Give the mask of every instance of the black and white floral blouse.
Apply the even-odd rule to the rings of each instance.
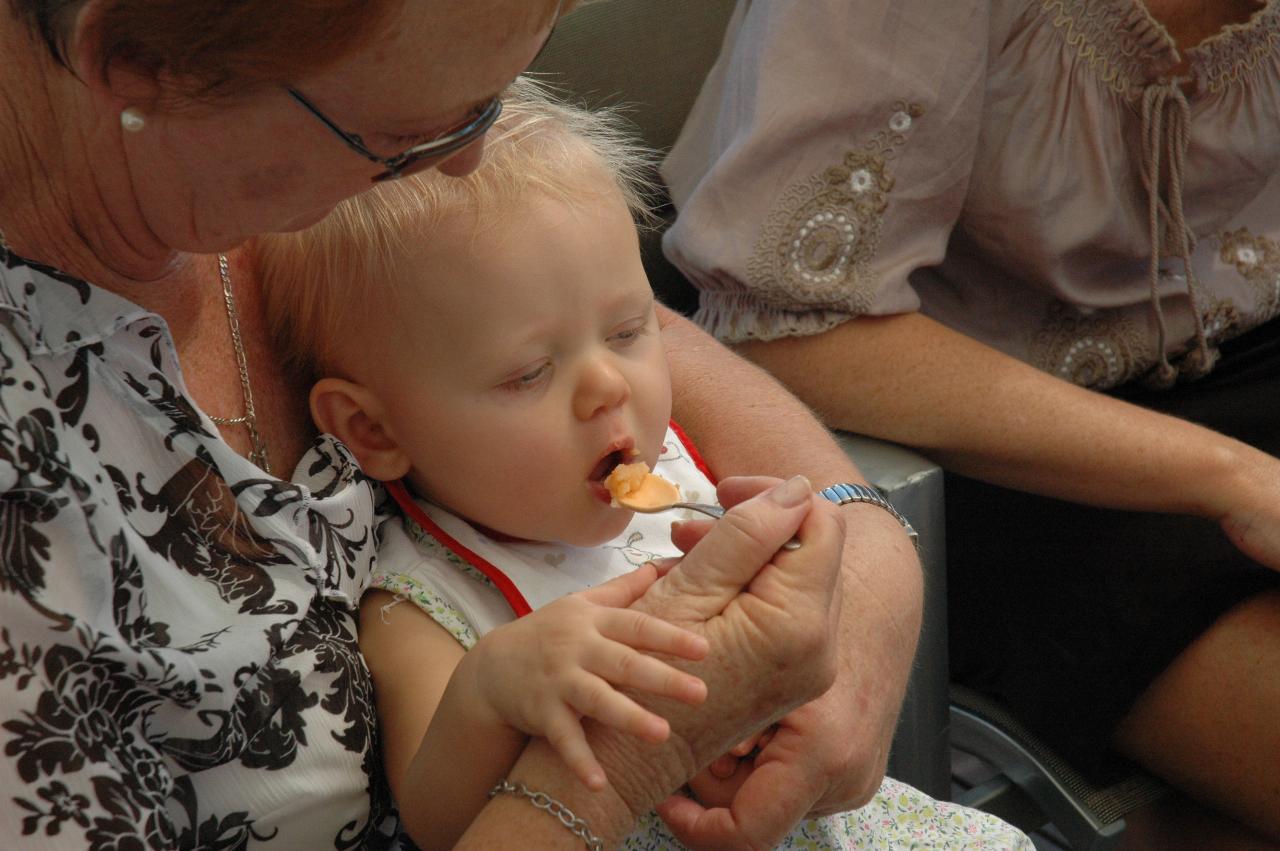
[[[392,846],[395,822],[381,767],[369,675],[356,647],[353,608],[368,581],[374,549],[375,494],[342,446],[322,438],[303,460],[293,483],[270,477],[231,450],[186,391],[168,330],[161,318],[112,294],[15,256],[0,246],[0,815],[0,848],[372,848]]]

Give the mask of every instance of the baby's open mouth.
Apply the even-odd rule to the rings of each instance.
[[[606,505],[612,501],[612,496],[604,483],[607,477],[618,467],[636,460],[639,454],[633,437],[617,438],[609,444],[605,453],[590,470],[587,477],[589,487],[594,496]]]
[[[592,470],[589,476],[589,480],[598,482],[603,480],[614,468],[621,464],[626,463],[628,458],[632,457],[633,452],[621,449],[616,449],[603,456]]]

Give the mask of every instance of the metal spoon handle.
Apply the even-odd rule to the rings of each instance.
[[[725,514],[725,509],[720,506],[711,504],[691,503],[674,503],[670,508],[677,509],[683,509],[702,513],[717,519],[721,517]],[[794,537],[783,544],[782,549],[792,551],[798,549],[801,545],[799,540]]]
[[[724,508],[718,505],[710,504],[680,502],[672,504],[671,509],[683,509],[701,513],[718,519],[726,513]]]

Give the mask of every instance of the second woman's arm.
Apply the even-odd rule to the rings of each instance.
[[[782,380],[830,425],[906,444],[923,450],[953,470],[1003,486],[1104,507],[1200,515],[1219,521],[1248,555],[1273,566],[1280,566],[1280,540],[1272,530],[1280,529],[1280,462],[1260,451],[1198,425],[1072,385],[973,340],[922,315],[913,313],[884,317],[858,317],[818,335],[742,344],[738,350]]]

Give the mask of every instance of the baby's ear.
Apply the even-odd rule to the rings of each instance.
[[[349,448],[364,472],[372,478],[385,481],[399,479],[409,471],[410,461],[384,424],[384,410],[376,395],[365,386],[343,379],[328,377],[317,381],[310,392],[310,407],[312,416],[319,429],[335,436]]]

